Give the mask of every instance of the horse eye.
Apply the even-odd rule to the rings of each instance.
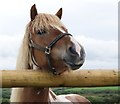
[[[38,35],[42,35],[46,33],[46,31],[44,30],[38,30],[37,33]]]

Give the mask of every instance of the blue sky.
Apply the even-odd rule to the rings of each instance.
[[[42,0],[31,0],[27,1],[23,0],[22,1],[14,0],[2,0],[0,4],[0,69],[15,69],[16,60],[19,47],[21,42],[24,35],[25,27],[28,22],[30,19],[29,13],[30,7],[35,3],[38,9],[38,12],[45,12],[49,13],[54,14],[58,11],[58,9],[62,7],[63,9],[63,13],[62,22],[65,24],[69,31],[85,48],[86,54],[86,59],[85,63],[82,68],[85,69],[92,69],[117,68],[118,64],[118,1],[116,0],[48,0],[50,1]]]

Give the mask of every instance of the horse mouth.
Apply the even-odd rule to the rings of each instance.
[[[84,62],[77,64],[70,62],[66,62],[68,61],[64,60],[67,65],[73,70],[77,70],[78,69],[82,66]]]

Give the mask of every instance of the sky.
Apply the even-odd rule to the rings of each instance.
[[[30,9],[33,4],[36,4],[39,13],[46,13],[55,14],[61,7],[63,8],[63,12],[62,21],[69,31],[79,43],[80,43],[84,46],[86,54],[86,59],[84,65],[80,68],[83,69],[110,69],[117,68],[118,66],[118,0],[18,0],[1,0],[0,7],[0,69],[15,69],[16,60],[19,48],[22,41],[22,39],[24,35],[26,25],[30,20]]]

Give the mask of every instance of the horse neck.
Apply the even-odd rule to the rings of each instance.
[[[30,102],[46,102],[46,104],[49,102],[49,88],[41,88],[43,89],[39,88],[24,88],[23,91],[23,96],[22,94],[23,98],[22,97],[23,101],[24,101],[27,102],[25,101]]]
[[[45,104],[48,104],[49,100],[49,88],[24,88],[24,96],[27,96],[28,99],[25,98],[25,101],[27,101],[30,102],[28,101],[33,102],[45,102]],[[33,70],[40,70],[38,67],[32,64],[32,66],[30,66],[30,69]]]
[[[45,104],[48,104],[49,100],[49,88],[24,88],[24,90],[25,94],[24,92],[25,96],[27,93],[28,98],[28,102],[29,100],[33,100],[29,102],[45,102]],[[31,64],[29,68],[31,69],[29,70],[40,70],[39,67],[38,67],[31,62],[31,57],[30,56],[32,55],[29,55],[29,59],[30,59],[28,63]],[[30,54],[30,53],[29,52],[29,54]]]
[[[15,96],[17,100],[18,98],[18,101],[23,102],[48,102],[49,100],[49,88],[41,88],[43,89],[39,88],[18,88],[20,89],[16,89],[15,92],[14,96]],[[29,44],[28,46],[29,42],[29,36],[28,29],[27,27],[26,32],[23,40],[23,44],[22,42],[21,47],[18,55],[16,67],[16,70],[23,70],[28,69],[33,70],[37,70],[37,67],[33,65],[32,66],[31,68],[30,64],[32,64],[31,61],[31,57],[29,51],[30,53]]]

